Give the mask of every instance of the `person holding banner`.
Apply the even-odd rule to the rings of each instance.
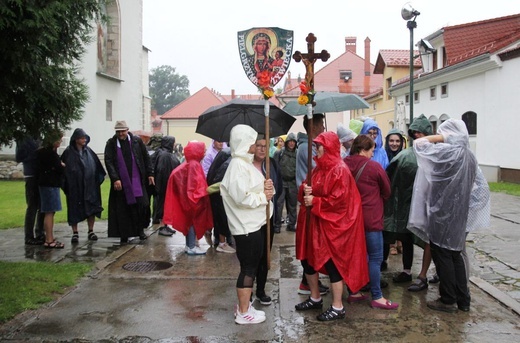
[[[253,324],[265,322],[265,312],[256,310],[250,303],[253,286],[265,247],[261,228],[267,224],[266,208],[274,195],[274,188],[272,180],[266,179],[256,168],[253,164],[254,155],[258,133],[248,125],[236,125],[230,132],[230,145],[232,157],[220,186],[220,190],[228,220],[229,228],[235,239],[237,257],[240,263],[240,272],[236,283],[238,303],[235,312],[235,323],[240,324]],[[271,203],[269,216],[272,216],[274,207]]]

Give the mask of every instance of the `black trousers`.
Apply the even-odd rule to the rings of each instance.
[[[470,296],[468,287],[468,283],[464,261],[460,251],[454,251],[443,248],[430,242],[432,257],[440,280],[439,287],[440,299],[442,303],[448,304],[452,304],[456,303],[462,306],[470,306]]]
[[[25,177],[25,195],[27,208],[25,214],[25,220],[24,224],[25,238],[26,241],[30,239],[37,238],[41,238],[45,236],[43,221],[44,221],[44,214],[39,212],[40,204],[40,198],[38,184],[36,177]]]

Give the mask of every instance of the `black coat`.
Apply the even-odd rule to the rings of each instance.
[[[107,141],[105,149],[105,166],[111,181],[108,210],[108,237],[117,237],[126,238],[139,236],[144,228],[148,227],[150,220],[150,208],[149,199],[147,193],[148,177],[153,175],[153,168],[145,145],[140,138],[128,133],[128,136],[131,142],[131,147],[136,164],[140,174],[141,186],[143,193],[142,197],[137,198],[137,204],[128,206],[124,191],[115,191],[113,185],[115,181],[121,180],[118,163],[117,154],[117,136],[115,135]]]
[[[74,225],[84,220],[93,215],[100,217],[103,210],[102,203],[100,186],[104,180],[106,173],[98,157],[94,151],[87,146],[84,147],[84,154],[87,154],[87,159],[91,161],[91,167],[95,167],[93,175],[86,173],[87,166],[83,163],[75,143],[77,137],[76,132],[71,138],[70,143],[60,158],[65,164],[65,180],[63,189],[67,200],[67,217],[69,225]],[[86,135],[88,144],[90,138]]]

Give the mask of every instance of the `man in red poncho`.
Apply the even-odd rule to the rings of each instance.
[[[205,153],[205,146],[204,142],[190,141],[184,150],[186,162],[174,169],[169,178],[168,182],[164,207],[164,211],[163,222],[170,225],[178,231],[183,233],[186,237],[186,243],[185,252],[189,255],[201,255],[207,252],[196,245],[197,241],[202,237],[205,232],[213,227],[212,213],[207,190],[207,184],[204,172],[200,162],[203,158]]]
[[[300,187],[298,198],[302,205],[298,217],[298,227],[303,229],[296,231],[296,256],[302,263],[311,291],[310,297],[305,301],[295,306],[296,310],[321,309],[323,305],[318,286],[318,272],[329,275],[333,297],[332,304],[328,310],[316,317],[321,321],[326,321],[345,318],[345,312],[342,302],[342,295],[344,283],[355,293],[369,281],[363,217],[360,196],[353,178],[346,164],[341,160],[339,139],[335,132],[323,132],[314,141],[317,147],[317,154],[314,158],[317,166],[312,171],[311,187],[304,182]],[[311,209],[310,226],[306,226],[306,212]]]

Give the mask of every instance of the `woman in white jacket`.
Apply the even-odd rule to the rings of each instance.
[[[272,181],[264,178],[261,172],[252,164],[255,148],[255,144],[258,134],[255,130],[246,125],[236,125],[231,131],[230,136],[231,160],[220,186],[221,193],[231,233],[234,237],[236,245],[236,253],[240,263],[240,273],[236,282],[238,300],[238,304],[235,315],[235,322],[239,324],[253,324],[265,321],[265,313],[254,309],[250,303],[250,299],[257,269],[263,252],[264,246],[261,227],[266,225],[266,206],[275,193]],[[273,205],[271,203],[270,207],[272,216]]]

